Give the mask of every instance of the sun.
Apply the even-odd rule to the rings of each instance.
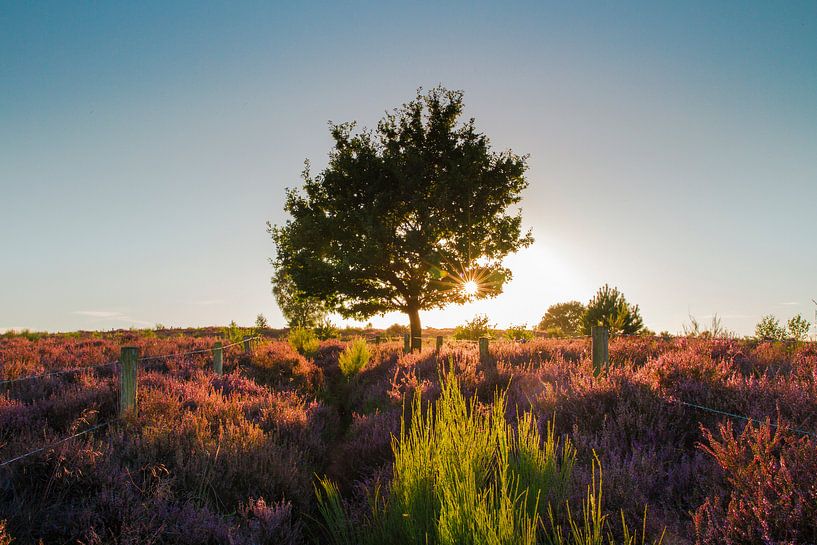
[[[475,280],[469,280],[464,283],[462,287],[463,293],[467,296],[473,296],[477,294],[479,290],[479,286]]]

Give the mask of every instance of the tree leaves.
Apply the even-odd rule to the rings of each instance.
[[[476,297],[492,297],[500,293],[511,272],[501,266],[502,257],[533,242],[530,233],[521,233],[521,213],[508,214],[507,209],[518,202],[525,187],[526,158],[509,151],[493,152],[487,137],[476,130],[473,119],[459,123],[463,108],[462,92],[436,87],[383,117],[374,131],[356,131],[354,123],[331,124],[330,130],[334,143],[327,167],[314,178],[306,165],[302,189],[288,191],[285,209],[292,217],[284,226],[269,227],[277,249],[276,265],[288,273],[300,292],[324,301],[345,317],[363,318],[380,313],[434,308],[469,300],[460,287],[464,278],[478,277],[486,281]],[[491,265],[477,267],[477,258]]]

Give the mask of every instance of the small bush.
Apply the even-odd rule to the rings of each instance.
[[[339,330],[331,321],[327,319],[323,319],[314,327],[314,331],[317,336],[319,340],[327,340],[333,338],[337,338],[339,335]]]
[[[755,335],[759,340],[782,340],[785,338],[786,334],[785,328],[782,327],[776,317],[769,315],[764,315],[756,326]]]
[[[320,344],[319,340],[313,331],[309,329],[300,327],[297,327],[290,330],[288,337],[288,340],[291,346],[302,355],[311,359],[316,354]]]
[[[235,321],[231,321],[228,327],[222,329],[222,334],[227,342],[232,343],[238,343],[243,341],[246,336],[255,336],[256,332],[253,328],[243,328],[238,326]]]
[[[368,364],[371,355],[365,340],[361,338],[356,338],[350,343],[338,357],[338,363],[342,374],[348,379],[357,374]]]
[[[401,324],[395,323],[386,328],[383,334],[388,337],[400,337],[411,332],[407,326]]]
[[[505,332],[505,337],[510,340],[517,341],[526,341],[532,339],[534,336],[534,332],[528,329],[526,324],[520,324],[522,325],[510,326]]]
[[[484,314],[482,315],[477,315],[471,320],[462,325],[457,326],[453,334],[453,337],[458,340],[477,340],[482,337],[489,337],[491,333],[492,327],[489,323],[489,318]]]

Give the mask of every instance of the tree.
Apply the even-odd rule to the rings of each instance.
[[[761,317],[761,319],[756,326],[755,335],[759,340],[782,340],[785,338],[786,332],[785,328],[781,326],[777,318],[772,315],[766,315]]]
[[[787,324],[788,336],[796,341],[804,340],[807,336],[811,325],[808,321],[799,314],[790,319]]]
[[[546,331],[549,336],[559,337],[568,336],[576,336],[581,334],[582,326],[582,319],[586,309],[583,304],[577,301],[571,301],[563,303],[559,303],[549,306],[538,327],[539,331]]]
[[[414,346],[421,335],[420,311],[497,295],[511,275],[501,260],[510,253],[533,242],[532,236],[521,232],[521,212],[509,215],[508,208],[518,203],[527,184],[524,177],[527,157],[509,151],[493,152],[488,138],[477,130],[473,119],[462,121],[463,93],[437,87],[384,116],[374,130],[355,131],[355,123],[330,124],[334,144],[327,168],[313,177],[306,162],[301,189],[288,190],[285,209],[292,217],[282,226],[268,226],[277,250],[275,265],[288,274],[299,291],[322,301],[344,317],[362,320],[396,310],[407,314]]]
[[[308,296],[298,289],[291,276],[282,267],[277,267],[272,279],[273,287],[273,293],[285,319],[290,328],[300,327],[313,328],[325,319],[327,312],[324,304],[317,298]]]
[[[259,313],[256,318],[255,324],[256,328],[263,329],[268,327],[268,323],[266,318],[263,314]]]
[[[603,326],[608,328],[611,334],[638,334],[644,327],[638,305],[632,305],[628,303],[621,292],[616,288],[610,288],[606,283],[589,302],[582,320],[582,330],[584,334],[590,335],[592,326]]]

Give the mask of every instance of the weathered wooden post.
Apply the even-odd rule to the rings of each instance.
[[[213,370],[216,375],[221,376],[223,373],[223,353],[222,342],[218,342],[217,341],[213,350]]]
[[[479,348],[480,362],[484,364],[489,361],[489,353],[488,349],[489,345],[489,339],[485,337],[479,337]]]
[[[138,353],[138,348],[131,346],[121,348],[120,359],[120,415],[123,416],[131,412],[136,412],[137,408]]]
[[[404,334],[404,353],[409,353],[411,350],[411,338],[410,334]]]
[[[437,354],[441,351],[443,344],[444,339],[443,336],[437,336],[436,339],[436,347],[435,347]]]
[[[609,332],[608,328],[600,326],[593,326],[591,329],[591,346],[594,376],[598,377],[603,371],[606,371],[609,366],[609,353],[608,348],[609,336]]]
[[[244,336],[243,339],[243,346],[245,354],[250,355],[251,353],[251,344],[252,336]]]
[[[412,345],[411,347],[412,351],[416,350],[421,352],[422,348],[422,337],[418,336],[419,337],[412,337]]]
[[[381,334],[380,336],[379,334],[375,336],[375,344],[378,345],[381,343]]]

